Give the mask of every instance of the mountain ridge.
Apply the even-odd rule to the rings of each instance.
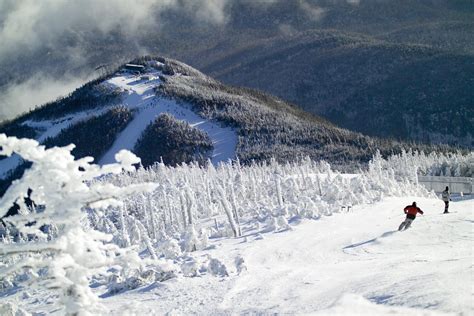
[[[226,84],[255,88],[284,99],[318,115],[323,116],[343,127],[373,135],[419,142],[444,143],[472,148],[474,129],[472,106],[471,81],[468,74],[473,72],[474,40],[474,6],[464,1],[441,0],[433,1],[365,1],[351,2],[330,0],[276,1],[254,4],[244,0],[234,0],[223,11],[226,20],[219,25],[196,20],[191,12],[177,8],[150,15],[150,20],[158,19],[163,22],[159,28],[145,29],[131,38],[118,29],[105,34],[85,29],[65,28],[60,40],[46,43],[36,51],[21,51],[11,59],[0,61],[0,67],[5,75],[0,78],[0,95],[14,86],[27,87],[27,94],[34,94],[34,83],[43,77],[70,82],[69,77],[88,76],[134,58],[139,51],[154,55],[160,54],[181,60]],[[408,132],[400,133],[398,126],[403,126],[405,107],[413,108],[412,118],[420,112],[422,122],[415,128],[405,128]],[[385,123],[367,127],[353,122],[363,122],[367,112],[372,116],[385,117]],[[398,100],[389,95],[401,87],[407,87],[409,91],[400,94]],[[77,49],[82,53],[80,63],[68,53]],[[445,118],[443,121],[426,119],[432,115]],[[317,43],[323,33],[329,41]],[[404,79],[403,74],[416,72],[415,76]],[[392,107],[389,111],[381,110],[381,105]],[[458,108],[465,114],[457,114],[452,108]],[[0,98],[9,106],[9,98]],[[432,70],[440,76],[430,76]],[[451,121],[456,122],[456,127],[449,125]],[[433,55],[441,55],[436,61]],[[276,69],[268,68],[272,63]]]
[[[238,159],[245,164],[268,161],[272,159],[282,162],[290,162],[308,157],[317,160],[325,159],[343,169],[353,169],[365,165],[378,150],[385,156],[410,147],[428,152],[452,150],[454,148],[405,143],[384,139],[373,138],[341,128],[323,118],[305,112],[299,108],[273,96],[253,89],[228,86],[179,61],[162,57],[147,56],[130,61],[147,68],[145,74],[127,70],[125,64],[113,72],[84,85],[68,96],[40,107],[12,121],[0,125],[0,132],[13,136],[35,138],[47,147],[77,143],[76,153],[80,153],[77,158],[90,154],[99,162],[104,156],[113,157],[117,150],[124,148],[134,151],[139,138],[153,140],[142,132],[164,129],[162,125],[147,129],[161,114],[170,113],[177,121],[183,121],[187,127],[178,122],[167,122],[167,126],[173,127],[178,138],[168,138],[176,145],[178,139],[195,139],[187,144],[186,155],[172,162],[163,157],[173,157],[162,148],[180,151],[174,144],[150,146],[146,159],[146,165],[161,161],[165,164],[198,161],[205,164],[207,158],[216,163],[232,158]],[[5,187],[27,167],[14,157],[0,159],[0,170],[3,177],[2,183]],[[201,131],[211,137],[212,151],[208,145]],[[133,125],[133,136],[127,135],[119,136]],[[105,130],[101,120],[107,121],[112,128]],[[142,145],[139,152],[148,152]],[[223,157],[216,160],[212,157]],[[167,120],[161,119],[161,124]]]
[[[373,136],[390,137],[407,140],[412,139],[423,142],[457,144],[466,147],[473,147],[474,117],[472,106],[474,94],[469,87],[474,69],[474,58],[467,54],[459,55],[418,44],[398,44],[340,32],[318,31],[309,31],[293,37],[292,41],[287,41],[287,37],[277,37],[272,40],[265,39],[249,48],[221,59],[214,65],[208,65],[206,69],[222,81],[236,85],[245,85],[266,91],[300,106],[306,111],[326,117],[341,126]],[[402,118],[407,111],[422,121],[414,127]],[[367,116],[382,119],[384,124],[372,125],[365,123]],[[440,113],[437,121],[430,120],[431,115]],[[459,122],[454,127],[451,122]],[[452,112],[453,107],[459,112]]]

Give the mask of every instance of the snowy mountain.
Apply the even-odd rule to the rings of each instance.
[[[40,107],[0,127],[0,132],[12,136],[34,138],[48,147],[75,144],[74,155],[78,157],[92,156],[101,164],[112,162],[115,154],[122,149],[131,150],[139,154],[145,167],[161,161],[167,164],[176,165],[182,162],[196,161],[204,165],[209,158],[213,164],[237,158],[243,163],[255,161],[268,161],[273,158],[279,161],[293,161],[307,157],[327,160],[334,164],[347,169],[367,163],[371,156],[379,149],[383,155],[400,152],[402,147],[414,146],[427,152],[444,149],[419,145],[411,145],[376,139],[342,129],[321,118],[309,114],[279,99],[254,90],[227,86],[178,61],[159,57],[145,57],[136,60],[101,78],[86,84],[66,97]],[[20,176],[27,165],[21,163],[18,157],[14,156],[0,161],[3,192],[12,180]]]
[[[129,33],[120,15],[104,14],[106,25],[118,25],[109,30],[91,23],[88,15],[51,26],[55,33],[37,31],[31,23],[15,23],[15,5],[5,6],[5,28],[16,30],[15,25],[22,26],[31,38],[39,37],[36,50],[30,45],[0,59],[0,117],[4,107],[16,109],[4,113],[20,113],[17,108],[25,109],[27,100],[37,105],[45,98],[41,92],[53,86],[57,96],[82,80],[86,82],[95,69],[130,60],[140,52],[172,56],[227,84],[256,88],[298,105],[311,113],[321,115],[342,127],[372,135],[472,147],[473,124],[471,79],[474,49],[474,6],[472,1],[454,0],[419,1],[382,1],[312,0],[290,1],[282,0],[262,1],[235,0],[214,2],[204,1],[190,12],[191,5],[145,8],[146,18],[141,17],[136,32]],[[40,15],[55,11],[45,5],[38,13],[38,26],[49,25]],[[22,43],[21,37],[12,36],[5,39]],[[206,15],[203,10],[211,6],[212,14]],[[223,17],[219,22],[212,20],[213,16]],[[141,4],[133,4],[134,9],[141,9]],[[70,7],[58,5],[57,11]]]
[[[474,0],[272,0],[22,1],[0,1],[0,316],[181,315],[396,315],[405,316],[474,315],[474,180],[474,91],[472,87],[474,70]]]

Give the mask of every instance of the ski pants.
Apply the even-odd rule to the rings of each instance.
[[[448,212],[449,205],[449,201],[444,201],[445,205],[445,207],[444,212]]]
[[[413,221],[413,219],[407,218],[406,217],[405,221],[403,221],[400,225],[398,231],[399,229],[399,231],[408,229],[411,225]]]

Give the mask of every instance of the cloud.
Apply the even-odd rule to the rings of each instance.
[[[39,74],[37,74],[21,84],[7,86],[5,91],[2,95],[2,105],[0,108],[0,121],[7,119],[11,119],[20,114],[38,105],[41,105],[62,96],[66,95],[85,83],[88,79],[84,77],[71,77],[61,78],[60,80]]]
[[[186,1],[184,4],[184,8],[189,12],[193,12],[198,20],[210,23],[217,24],[222,24],[226,22],[228,18],[227,13],[227,9],[230,3],[229,1],[225,0],[199,0],[197,1]]]
[[[255,1],[250,1],[249,0],[248,5],[255,7],[264,7],[268,5],[272,5],[284,0],[257,0]]]
[[[292,26],[288,24],[284,23],[279,25],[279,29],[280,33],[284,36],[292,36],[297,33],[297,30]]]
[[[360,4],[360,0],[346,0],[348,4],[354,5],[358,5]]]
[[[194,14],[197,19],[212,23],[223,23],[226,19],[226,10],[229,0],[91,0],[72,1],[67,0],[0,0],[0,53],[0,60],[9,58],[19,51],[33,51],[43,47],[54,47],[58,41],[63,40],[62,36],[68,32],[79,32],[83,33],[96,32],[103,34],[117,31],[125,35],[134,35],[141,31],[159,26],[160,21],[159,14],[171,9],[186,10]]]
[[[21,58],[34,58],[38,54],[49,62],[49,70],[53,70],[48,76],[36,75],[17,86],[4,87],[5,81],[0,80],[0,120],[11,117],[29,109],[33,106],[49,101],[67,92],[81,84],[84,80],[67,75],[75,69],[82,69],[86,65],[90,69],[93,56],[96,52],[94,48],[94,41],[101,41],[117,35],[128,40],[129,45],[134,45],[136,52],[145,52],[135,40],[136,35],[157,32],[165,22],[161,18],[162,14],[172,10],[182,11],[201,23],[221,24],[227,22],[227,11],[231,0],[84,0],[77,1],[65,0],[0,0],[0,69],[12,74],[24,70],[18,66],[21,62]],[[54,50],[54,58],[50,60],[43,56]],[[18,76],[18,78],[28,77],[29,73]],[[57,64],[62,68],[50,68]]]
[[[300,0],[299,3],[301,9],[305,12],[308,17],[309,18],[314,21],[319,21],[324,17],[325,11],[326,10],[321,7],[316,5],[313,5],[304,0]]]
[[[8,58],[17,51],[22,50],[33,51],[41,47],[53,46],[57,41],[61,40],[61,36],[66,32],[78,30],[85,32],[92,31],[105,33],[115,29],[133,32],[150,24],[149,13],[153,5],[152,1],[136,1],[140,3],[133,9],[131,1],[114,0],[109,2],[100,0],[96,1],[90,0],[73,1],[63,0],[20,0],[11,5],[9,12],[0,7],[0,12],[4,12],[2,18],[3,22],[0,31],[0,41],[6,45],[0,45],[0,59]]]
[[[6,117],[10,118],[37,105],[44,103],[72,90],[86,80],[68,75],[80,71],[91,70],[97,65],[97,61],[105,60],[100,54],[111,54],[110,60],[117,62],[135,53],[147,53],[148,46],[140,44],[144,34],[159,34],[163,27],[176,12],[181,12],[195,21],[219,26],[231,20],[230,14],[235,3],[251,6],[259,10],[290,0],[98,0],[0,0],[0,69],[5,75],[0,80],[0,120]],[[312,21],[318,21],[325,16],[325,9],[318,5],[319,1],[297,0],[296,4]],[[18,85],[5,88],[7,73],[17,80],[34,75]],[[284,24],[280,26],[280,32],[291,34],[295,31],[291,24]],[[36,75],[27,68],[33,66],[49,75]],[[102,47],[102,51],[95,48],[98,42]],[[357,4],[360,0],[345,0]],[[122,47],[123,43],[127,43],[128,47]],[[22,63],[23,57],[27,61]]]

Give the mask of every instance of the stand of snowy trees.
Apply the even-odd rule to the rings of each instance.
[[[431,176],[465,177],[474,177],[474,152],[472,151],[464,155],[452,153],[440,153],[432,152],[428,154],[421,152],[411,150],[407,151],[403,150],[400,154],[390,156],[385,160],[380,160],[384,169],[393,169],[397,175],[402,178],[412,176],[415,174]]]
[[[14,182],[0,201],[0,217],[4,216],[15,202],[21,207],[18,215],[4,218],[6,230],[1,241],[0,254],[0,293],[11,291],[26,283],[32,291],[41,289],[55,292],[65,312],[72,315],[95,313],[101,309],[97,296],[89,287],[90,283],[106,287],[108,295],[178,276],[191,277],[204,273],[223,277],[232,272],[215,257],[204,261],[193,257],[193,251],[207,248],[209,238],[242,238],[291,229],[291,225],[303,219],[315,219],[338,212],[349,212],[354,205],[377,202],[386,196],[428,196],[432,195],[417,183],[416,174],[421,170],[426,172],[440,160],[434,156],[406,153],[385,160],[378,154],[370,162],[367,170],[354,174],[340,174],[324,161],[317,162],[309,159],[283,164],[274,161],[244,166],[237,162],[219,165],[185,164],[175,167],[158,164],[146,169],[134,169],[139,159],[129,152],[123,151],[116,156],[118,163],[101,167],[93,164],[90,157],[75,160],[71,153],[74,146],[46,149],[35,141],[2,135],[0,136],[1,156],[16,153],[33,164],[19,181]],[[451,156],[461,167],[473,158],[469,156]],[[236,258],[235,264],[237,273],[246,267],[243,260]],[[29,207],[24,201],[28,196],[35,204]]]
[[[367,170],[353,175],[344,175],[332,170],[327,162],[317,162],[307,159],[294,163],[280,164],[275,161],[247,166],[242,166],[238,162],[226,164],[215,167],[211,164],[205,167],[194,164],[171,167],[159,164],[149,168],[102,178],[92,183],[110,183],[119,187],[144,182],[153,182],[158,184],[157,189],[149,193],[142,193],[124,198],[121,207],[112,207],[100,214],[90,212],[90,222],[95,229],[113,235],[116,243],[123,246],[138,245],[147,248],[151,256],[167,256],[166,250],[160,253],[163,241],[173,240],[177,244],[181,244],[181,251],[201,249],[207,246],[206,239],[220,237],[240,237],[243,230],[251,226],[259,233],[289,229],[288,223],[302,218],[315,219],[338,212],[349,211],[353,205],[377,202],[385,196],[403,196],[407,195],[426,196],[431,194],[417,184],[416,174],[400,177],[395,170],[387,167],[387,161],[377,155]]]

